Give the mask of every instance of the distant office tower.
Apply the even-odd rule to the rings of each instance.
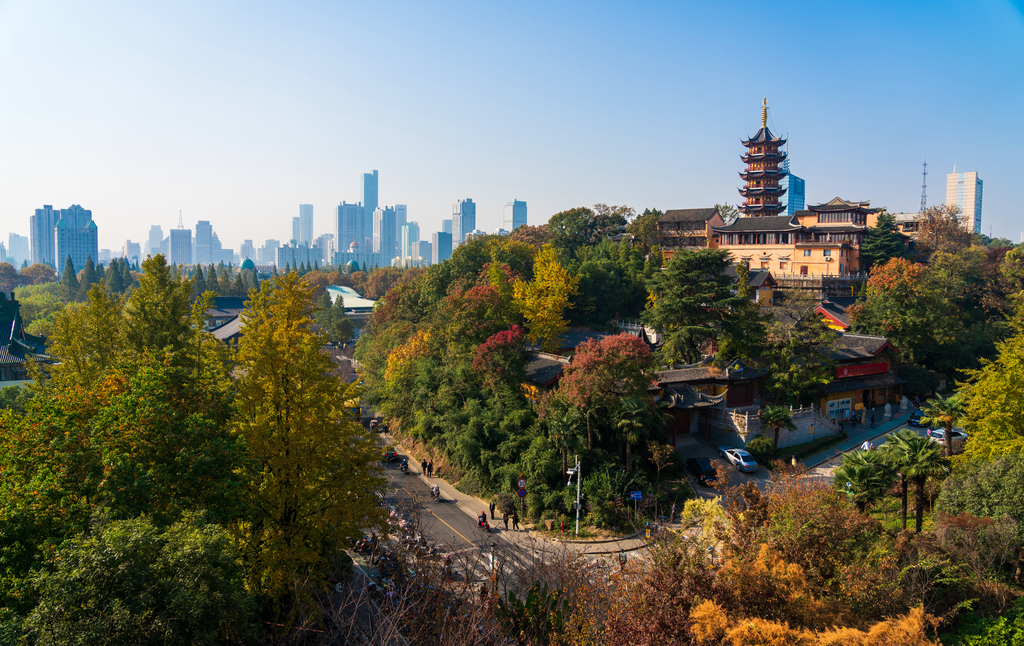
[[[300,244],[311,244],[313,240],[313,205],[307,204],[299,204],[299,239]]]
[[[413,257],[413,245],[419,242],[420,236],[420,230],[417,222],[411,222],[401,227],[401,257]]]
[[[9,243],[7,249],[7,256],[13,259],[12,264],[17,268],[30,259],[31,255],[29,241],[28,237],[12,233],[9,236]]]
[[[955,205],[960,208],[963,225],[967,230],[977,234],[981,234],[983,182],[978,176],[977,172],[956,173],[954,168],[954,172],[947,175],[946,200],[946,205]]]
[[[367,233],[363,226],[364,209],[362,203],[350,204],[343,201],[335,208],[335,237],[338,251],[346,251],[353,241],[362,246]],[[372,223],[369,231],[372,231]]]
[[[157,225],[152,225],[148,237],[148,245],[147,254],[153,256],[162,253],[164,235],[163,235],[161,226]]]
[[[419,241],[412,244],[410,257],[418,261],[425,265],[432,263],[432,243],[425,241]]]
[[[240,247],[240,258],[243,260],[250,259],[255,261],[256,257],[254,245],[252,239],[246,239]]]
[[[300,229],[300,217],[292,217],[292,232],[291,236],[290,241],[292,245],[298,244],[299,238],[301,234]]]
[[[442,225],[441,231],[445,233],[451,234],[453,226],[452,223],[452,219],[443,219],[441,223]]]
[[[304,264],[311,267],[316,263],[320,262],[321,250],[317,247],[313,247],[303,244],[298,245],[284,245],[277,248],[275,262],[276,266],[280,269],[288,268],[297,269]]]
[[[476,206],[470,198],[458,201],[453,204],[452,230],[453,245],[456,246],[464,241],[466,234],[476,229]]]
[[[527,224],[527,203],[524,201],[514,200],[505,204],[504,211],[504,217],[503,228],[510,232],[519,227]]]
[[[268,239],[262,247],[257,250],[257,263],[263,265],[270,265],[276,263],[276,251],[280,246],[280,240]]]
[[[394,206],[395,211],[396,235],[400,236],[401,228],[408,223],[408,219],[407,206],[402,204],[398,204]]]
[[[112,253],[110,249],[100,249],[98,253],[99,257],[98,263],[102,265],[106,265],[110,263],[113,259]]]
[[[392,260],[398,253],[398,231],[396,227],[396,212],[394,207],[384,207],[375,209],[373,221],[373,252],[378,254],[383,265],[390,265]]]
[[[332,232],[320,235],[314,240],[311,246],[319,251],[320,255],[318,262],[321,266],[330,263],[337,249],[335,241],[335,236]]]
[[[210,249],[210,263],[216,264],[222,262],[226,265],[230,264],[234,262],[234,253],[232,249],[224,249],[218,235],[214,231],[211,236]]]
[[[7,250],[3,242],[0,242],[0,262],[7,262],[13,265],[17,268],[17,266],[8,256]]]
[[[193,264],[193,254],[192,231],[188,229],[171,229],[169,237],[169,255],[168,262],[171,264],[186,265]]]
[[[793,215],[796,211],[805,209],[805,180],[789,173],[783,183],[788,190],[786,194],[788,199],[786,215]]]
[[[361,174],[360,180],[361,188],[361,203],[363,207],[363,223],[362,228],[364,237],[371,237],[373,234],[374,215],[379,205],[378,198],[378,171],[375,170],[370,173]]]
[[[212,224],[208,221],[198,221],[196,226],[194,242],[194,249],[193,260],[196,264],[207,265],[213,262],[211,253],[214,234]]]
[[[127,259],[130,264],[134,264],[140,261],[141,244],[132,242],[130,240],[126,240],[121,250],[121,257]]]
[[[83,268],[87,258],[92,258],[95,263],[99,255],[98,242],[98,233],[96,225],[93,221],[91,210],[87,210],[78,205],[73,205],[69,208],[60,210],[60,218],[55,225],[55,243],[57,264],[56,268],[59,274],[63,269],[66,259],[70,257],[76,270]]]
[[[60,216],[60,210],[55,211],[51,205],[44,205],[42,209],[36,209],[34,215],[30,217],[31,259],[32,264],[41,263],[56,267],[56,255],[54,231],[56,223]]]
[[[449,232],[439,232],[431,234],[432,255],[431,260],[433,264],[438,264],[446,260],[450,259],[452,252],[452,234]]]

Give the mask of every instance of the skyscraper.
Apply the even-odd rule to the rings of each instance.
[[[793,215],[796,211],[805,209],[805,180],[789,173],[786,180],[786,187],[788,190],[787,215]]]
[[[453,245],[456,246],[464,241],[465,235],[476,229],[476,206],[470,198],[458,201],[453,204],[452,230]]]
[[[370,173],[365,173],[360,176],[361,192],[361,203],[363,207],[363,226],[362,224],[363,235],[368,237],[372,235],[374,224],[374,215],[378,207],[378,171],[375,170]]]
[[[198,221],[195,232],[193,261],[197,264],[207,265],[213,262],[211,253],[214,234],[212,224],[208,221]]]
[[[169,254],[168,263],[173,264],[186,265],[193,264],[193,256],[192,231],[187,229],[171,229],[169,237]]]
[[[424,264],[430,264],[432,259],[432,244],[433,243],[421,240],[412,244],[410,256],[415,260],[421,261]]]
[[[298,244],[299,238],[301,234],[300,227],[300,217],[292,217],[292,234],[290,240],[292,244]]]
[[[242,260],[248,259],[255,260],[256,257],[253,242],[251,239],[246,239],[241,246],[240,251],[240,256]]]
[[[147,251],[148,255],[153,256],[162,253],[164,236],[163,235],[161,225],[152,225],[148,237],[148,247]]]
[[[300,244],[311,244],[313,240],[313,206],[309,204],[299,204],[299,237],[298,239]]]
[[[337,249],[341,251],[347,250],[353,241],[362,246],[367,232],[363,227],[364,208],[362,204],[350,204],[343,201],[335,209],[335,237]],[[369,230],[372,235],[372,225]]]
[[[401,248],[400,257],[413,257],[413,245],[419,242],[420,238],[420,229],[417,222],[411,222],[401,227]]]
[[[29,241],[28,237],[12,233],[9,236],[9,242],[7,250],[8,257],[13,259],[12,264],[18,269],[24,262],[29,260],[31,256]]]
[[[431,253],[432,255],[431,260],[432,264],[437,264],[451,258],[452,249],[452,234],[449,232],[439,232],[431,234]]]
[[[54,226],[57,268],[58,274],[62,271],[67,258],[70,257],[76,270],[84,267],[87,258],[92,258],[95,263],[99,256],[97,227],[92,218],[92,210],[87,210],[78,205],[73,205],[69,208],[60,210],[60,218]]]
[[[513,231],[520,226],[527,224],[527,203],[524,201],[514,200],[505,204],[504,211],[504,217],[503,228],[509,232]]]
[[[451,234],[453,226],[452,225],[452,219],[443,219],[441,223],[442,225],[441,231],[445,233]]]
[[[34,215],[30,217],[31,263],[41,263],[56,267],[56,255],[54,229],[57,221],[60,217],[60,210],[55,211],[51,205],[44,205],[42,209],[36,209]]]
[[[382,207],[375,210],[373,216],[373,252],[378,254],[382,264],[389,265],[391,261],[398,253],[398,232],[396,228],[396,213],[394,207]]]
[[[960,208],[963,226],[970,232],[981,234],[983,182],[978,176],[977,172],[956,173],[954,167],[954,172],[947,175],[946,200],[946,205],[950,206],[955,205]]]

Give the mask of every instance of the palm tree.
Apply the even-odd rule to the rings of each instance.
[[[900,477],[901,493],[901,511],[902,529],[906,531],[907,525],[908,495],[908,486],[907,469],[909,465],[909,455],[910,451],[907,441],[919,437],[916,432],[908,428],[904,428],[889,436],[881,448],[882,456]]]
[[[844,455],[842,464],[835,472],[835,485],[850,495],[859,512],[865,513],[868,504],[881,497],[891,484],[894,474],[879,454],[875,452],[861,451],[854,451]]]
[[[781,428],[785,428],[790,431],[795,431],[796,427],[792,420],[792,412],[788,409],[782,406],[770,406],[761,410],[759,414],[762,426],[766,426],[774,430],[774,439],[775,449],[778,450],[779,446],[779,433]]]
[[[914,481],[916,497],[915,529],[916,533],[921,533],[923,525],[923,515],[925,500],[925,487],[928,477],[937,474],[945,468],[946,462],[939,447],[927,437],[920,437],[915,432],[905,429],[892,436],[887,444],[895,439],[893,449],[900,464],[900,472],[903,477],[904,506],[903,510],[904,528],[906,523],[906,483],[908,479]]]
[[[622,401],[615,415],[615,426],[622,435],[625,441],[626,457],[626,472],[631,472],[631,455],[632,447],[650,433],[646,421],[647,408],[645,402],[636,397],[626,397]]]
[[[945,454],[947,458],[952,457],[952,430],[954,425],[965,413],[963,403],[959,395],[954,395],[946,398],[936,397],[927,401],[922,408],[923,415],[921,422],[929,426],[934,425],[944,427]]]

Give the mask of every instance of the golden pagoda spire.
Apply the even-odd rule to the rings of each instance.
[[[766,128],[767,122],[767,100],[765,96],[764,99],[762,109],[762,128]]]

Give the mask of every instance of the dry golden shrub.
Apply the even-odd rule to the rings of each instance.
[[[690,614],[691,630],[696,643],[710,642],[717,643],[724,637],[728,626],[728,618],[723,608],[713,601],[707,600],[699,604],[692,609]]]
[[[815,646],[814,633],[794,629],[785,623],[774,622],[756,618],[737,621],[735,626],[727,631],[728,643],[734,646]]]
[[[869,631],[865,646],[935,646],[938,642],[931,640],[928,636],[929,629],[933,631],[939,622],[938,618],[929,615],[924,612],[923,607],[920,606],[911,610],[907,615],[876,624]]]

